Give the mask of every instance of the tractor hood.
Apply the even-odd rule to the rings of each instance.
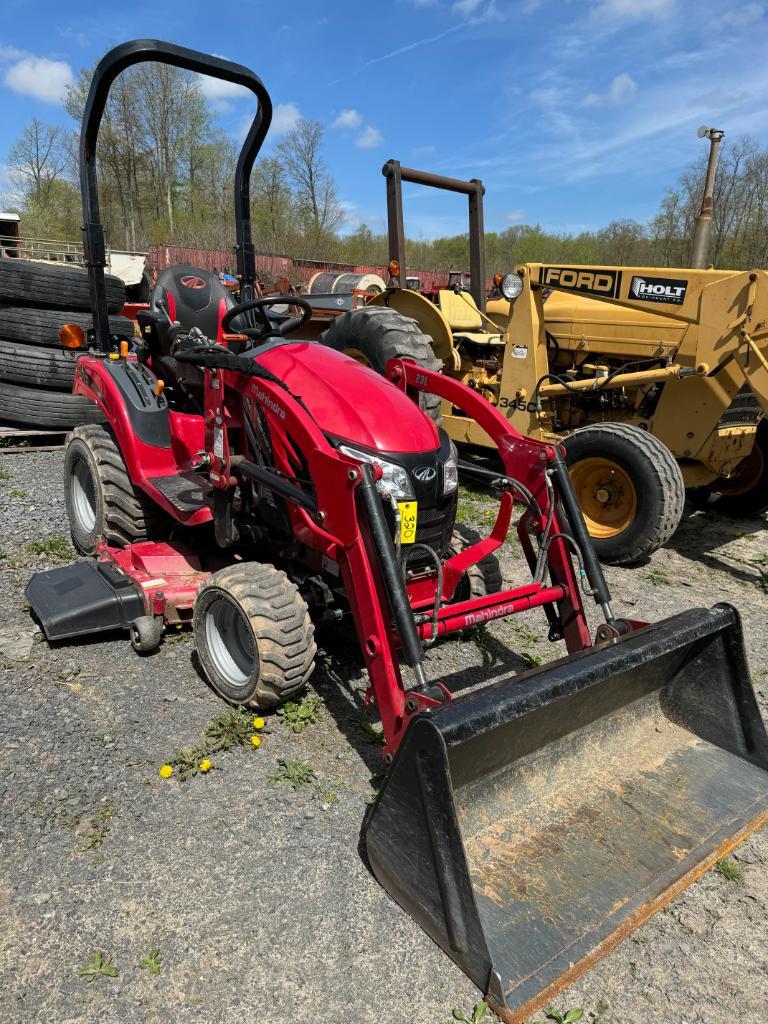
[[[322,430],[328,434],[349,440],[352,444],[384,453],[410,453],[431,451],[439,448],[439,437],[434,423],[404,392],[377,373],[349,357],[316,343],[297,342],[277,345],[258,354],[258,361],[283,381],[293,394],[301,398]]]

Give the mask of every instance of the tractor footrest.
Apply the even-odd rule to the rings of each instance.
[[[137,618],[146,614],[146,606],[143,593],[136,583],[110,563],[87,561],[80,561],[67,566],[34,574],[26,588],[25,595],[48,640],[54,641],[111,630],[126,629]]]
[[[160,492],[179,512],[186,513],[194,512],[205,507],[212,507],[212,487],[206,478],[192,470],[191,472],[149,478],[148,482]]]

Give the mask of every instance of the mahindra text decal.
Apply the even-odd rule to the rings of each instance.
[[[680,305],[684,302],[687,286],[687,280],[650,277],[643,277],[633,276],[630,286],[629,297],[646,301]]]
[[[541,285],[573,291],[610,297],[618,297],[621,281],[621,272],[599,268],[543,266]]]
[[[257,385],[253,385],[251,393],[260,403],[278,415],[283,421],[286,417],[286,411],[281,405],[260,389]]]

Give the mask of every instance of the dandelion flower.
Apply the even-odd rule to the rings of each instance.
[[[259,747],[261,744],[261,738],[255,734],[251,736],[251,742],[254,747]]]
[[[163,764],[158,772],[163,779],[167,779],[171,777],[173,770],[172,766],[169,764]]]
[[[254,729],[258,731],[264,728],[265,724],[265,720],[261,717],[254,717],[252,724]]]
[[[212,766],[212,762],[206,758],[200,762],[199,768],[202,773],[206,773],[210,770]]]

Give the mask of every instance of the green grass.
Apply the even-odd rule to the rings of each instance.
[[[278,770],[268,777],[268,784],[274,786],[283,784],[288,785],[295,791],[301,788],[316,784],[316,774],[310,765],[298,759],[278,759]]]
[[[209,760],[238,746],[254,749],[250,740],[255,733],[253,712],[238,707],[225,710],[209,723],[205,730],[202,743],[178,751],[165,762],[173,767],[173,776],[183,781],[200,773],[200,763],[204,760]],[[267,731],[262,729],[258,735],[263,735]],[[213,768],[219,767],[214,764]]]
[[[461,1009],[455,1008],[452,1011],[452,1016],[454,1020],[462,1022],[466,1024],[479,1024],[485,1018],[488,1007],[486,1003],[481,1000],[473,1008],[471,1012],[471,1016],[467,1016]]]
[[[545,1021],[537,1021],[532,1024],[546,1024],[546,1021],[551,1021],[557,1024],[574,1024],[582,1019],[584,1015],[584,1011],[580,1008],[572,1008],[562,1013],[550,1006],[544,1010]]]
[[[0,468],[0,481],[7,481],[11,479],[11,474],[4,470]]]
[[[67,560],[74,557],[74,552],[69,542],[65,537],[58,536],[39,541],[35,541],[28,544],[26,548],[28,554],[36,556],[42,555],[48,557],[52,557],[63,560]]]
[[[648,581],[655,586],[672,586],[673,582],[669,578],[663,571],[657,570],[652,570],[650,573],[643,574],[642,578]]]
[[[739,883],[743,882],[743,871],[740,865],[727,856],[717,861],[715,869],[722,877],[728,881]]]
[[[106,806],[99,809],[95,815],[91,818],[89,823],[92,830],[83,843],[80,848],[80,852],[86,852],[101,845],[111,829],[109,823],[116,811],[111,807]]]
[[[366,715],[362,715],[358,721],[358,725],[367,738],[370,743],[377,745],[383,745],[385,741],[385,737],[381,728],[374,725]]]
[[[138,962],[138,968],[149,970],[151,974],[156,976],[160,974],[162,965],[162,960],[159,949],[153,949]]]
[[[318,723],[321,718],[320,711],[324,702],[321,697],[307,695],[297,701],[288,701],[276,711],[283,724],[289,728],[295,733],[301,733],[307,726]]]
[[[17,498],[22,499],[27,496],[25,491],[17,489],[12,489],[9,495],[13,498]]]
[[[104,955],[101,950],[97,950],[89,963],[85,966],[77,971],[78,977],[84,977],[87,982],[92,982],[103,976],[113,978],[118,976],[118,972],[117,968],[113,966],[109,958]]]

